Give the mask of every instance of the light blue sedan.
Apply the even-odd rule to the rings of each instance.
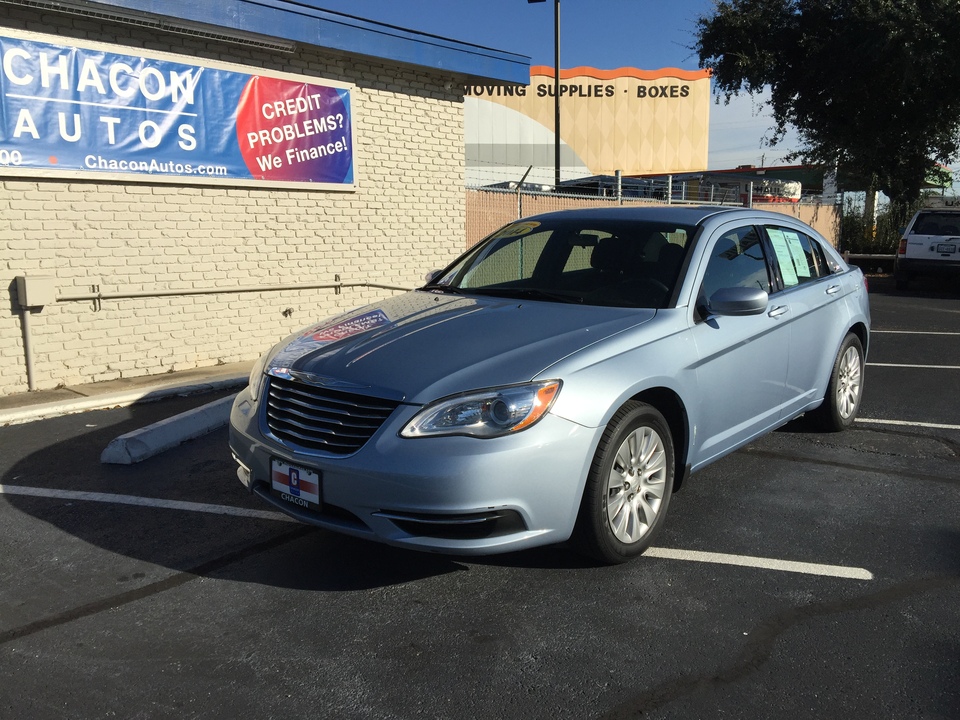
[[[812,228],[786,215],[720,207],[574,209],[515,221],[486,238],[420,288],[315,324],[285,339],[260,358],[231,412],[230,444],[242,483],[254,494],[302,522],[407,548],[463,554],[496,553],[573,540],[578,548],[602,562],[622,562],[645,551],[663,525],[672,493],[695,471],[804,413],[826,432],[851,427],[861,402],[870,320],[866,281]]]

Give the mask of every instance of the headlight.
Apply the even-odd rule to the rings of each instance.
[[[254,364],[251,370],[248,383],[249,387],[249,392],[254,403],[257,402],[263,385],[264,371],[266,360],[270,352],[266,352]]]
[[[496,437],[521,431],[533,425],[545,415],[554,401],[561,387],[561,381],[553,380],[487,389],[446,398],[432,403],[419,412],[403,430],[400,436],[408,438],[449,435],[465,435],[482,438]]]

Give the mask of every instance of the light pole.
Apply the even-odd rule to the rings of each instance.
[[[560,124],[560,5],[560,0],[554,0],[554,118],[555,126],[554,130],[555,138],[554,142],[555,176],[555,191],[560,183],[561,153]],[[544,0],[526,0],[530,3],[546,2]]]

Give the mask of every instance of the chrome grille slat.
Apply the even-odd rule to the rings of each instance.
[[[277,399],[272,396],[268,401],[270,406],[285,414],[307,417],[324,417],[330,422],[350,422],[357,425],[377,425],[382,422],[383,414],[373,415],[367,413],[361,414],[354,414],[345,409],[334,409],[326,408],[318,409],[315,404],[311,405],[302,403],[287,403],[282,398]]]
[[[382,417],[384,408],[378,408],[372,409],[366,408],[362,408],[363,412],[357,412],[356,408],[345,403],[332,403],[323,409],[329,413],[336,413],[348,416],[376,419]],[[306,398],[302,396],[292,397],[283,393],[276,393],[271,390],[270,395],[270,401],[275,400],[281,403],[307,408],[312,410],[316,408],[316,398]]]
[[[267,393],[266,422],[273,435],[283,443],[297,447],[344,455],[357,451],[367,442],[400,403],[392,401],[308,384],[294,380],[271,377]]]
[[[296,444],[307,446],[308,445],[314,449],[321,449],[339,454],[346,454],[354,449],[355,442],[336,442],[332,439],[334,436],[327,438],[323,438],[313,435],[305,435],[289,431],[285,434],[294,439],[300,441]]]
[[[278,424],[282,424],[296,428],[300,432],[306,433],[308,437],[310,433],[327,433],[335,435],[351,436],[356,437],[368,437],[375,431],[377,426],[354,426],[342,424],[328,423],[313,423],[301,422],[295,419],[285,416],[273,415],[274,419]]]
[[[333,390],[320,386],[303,383],[297,380],[279,380],[284,385],[276,384],[272,388],[279,393],[285,393],[302,396],[310,400],[314,399],[318,390],[327,393],[325,400],[331,403],[360,407],[367,409],[377,410],[392,406],[390,401],[345,392],[338,390]]]

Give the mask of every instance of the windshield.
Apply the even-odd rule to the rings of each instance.
[[[595,220],[555,219],[547,222],[519,221],[507,226],[480,243],[426,288],[460,293],[622,307],[665,308],[673,292],[694,228],[646,222],[599,222]]]

